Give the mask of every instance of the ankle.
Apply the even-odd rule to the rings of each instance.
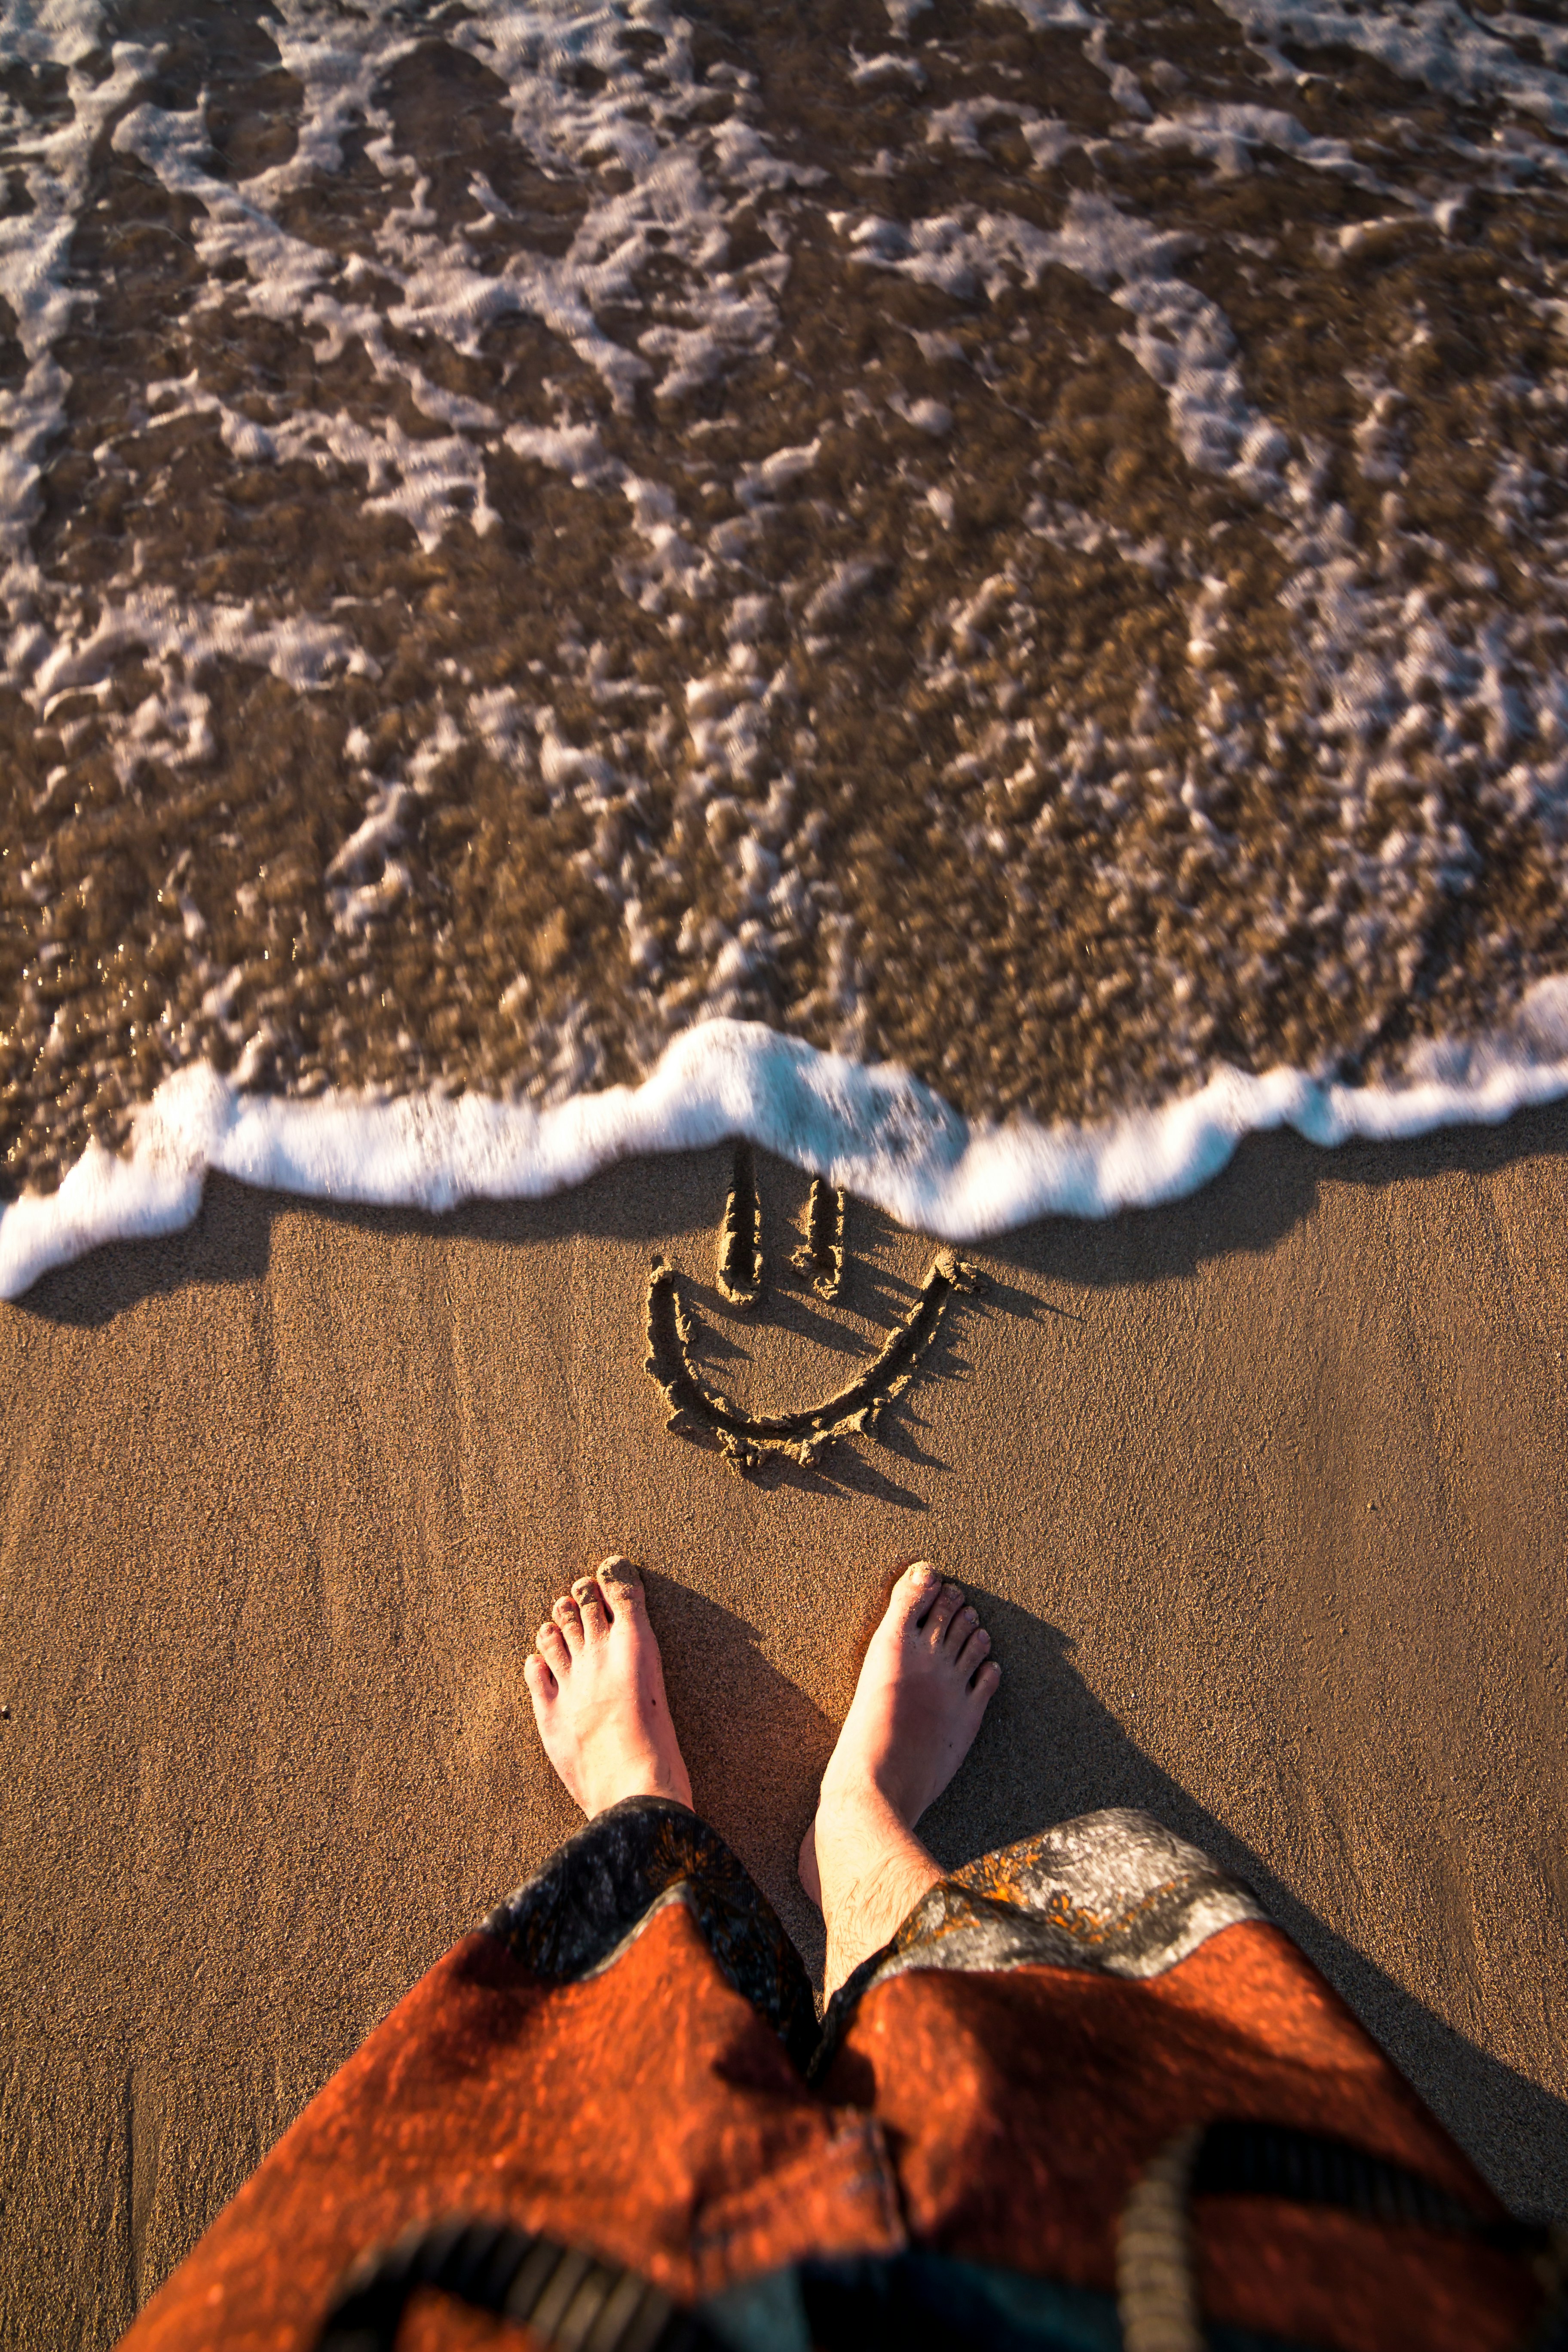
[[[826,1796],[816,1822],[816,1853],[828,1945],[825,1988],[829,1997],[861,1961],[890,1941],[903,1921],[942,1874],[940,1865],[910,1832],[893,1805],[868,1782],[834,1804]]]
[[[824,1994],[829,2000],[856,1969],[891,1942],[904,1921],[942,1875],[939,1864],[912,1841],[913,1853],[888,1853],[870,1864],[858,1879],[833,1894],[823,1886],[826,1940]]]
[[[673,1763],[651,1748],[647,1754],[618,1759],[616,1769],[605,1772],[591,1787],[592,1802],[584,1807],[592,1819],[620,1802],[639,1797],[670,1800],[692,1810],[690,1782],[679,1759]]]
[[[892,1770],[881,1771],[855,1759],[846,1759],[837,1751],[830,1760],[819,1787],[817,1820],[854,1826],[854,1833],[860,1838],[879,1833],[886,1827],[908,1834],[914,1827],[899,1798]]]

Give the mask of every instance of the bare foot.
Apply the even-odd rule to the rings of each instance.
[[[847,1717],[824,1776],[817,1815],[800,1849],[800,1876],[807,1893],[823,1909],[828,1930],[827,1990],[830,1994],[860,1959],[884,1943],[942,1872],[911,1832],[921,1815],[948,1784],[967,1753],[1001,1677],[976,1612],[925,1562],[916,1562],[894,1584],[883,1619],[871,1638]]]
[[[552,1621],[542,1625],[523,1670],[547,1756],[571,1795],[589,1819],[631,1795],[665,1796],[690,1807],[690,1783],[670,1718],[658,1643],[648,1621],[641,1573],[626,1559],[613,1556],[554,1603]]]

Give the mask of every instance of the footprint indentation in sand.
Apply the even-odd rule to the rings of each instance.
[[[659,1256],[653,1263],[646,1301],[647,1353],[644,1366],[669,1404],[668,1429],[711,1439],[734,1470],[744,1475],[773,1452],[808,1466],[837,1439],[853,1433],[875,1435],[881,1412],[912,1382],[935,1337],[951,1294],[974,1288],[977,1271],[950,1250],[942,1250],[929,1267],[909,1312],[889,1330],[873,1362],[852,1380],[814,1406],[770,1415],[750,1412],[708,1383],[691,1360],[698,1327],[695,1310],[681,1303],[677,1272]],[[736,1149],[733,1180],[720,1225],[716,1284],[721,1297],[742,1311],[756,1307],[765,1287],[761,1207],[751,1146],[742,1141]],[[816,1176],[805,1211],[803,1239],[790,1262],[825,1301],[837,1298],[844,1278],[844,1195],[838,1189]]]

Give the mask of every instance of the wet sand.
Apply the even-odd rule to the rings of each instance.
[[[613,1547],[642,1558],[698,1798],[818,1958],[791,1862],[848,1689],[846,1654],[868,1588],[897,1556],[926,1552],[982,1598],[1006,1676],[972,1760],[927,1827],[947,1859],[1103,1802],[1146,1803],[1241,1871],[1339,1986],[1513,2204],[1562,2213],[1568,2170],[1568,2067],[1547,2021],[1564,2000],[1561,1571],[1568,1109],[1384,1152],[1257,1141],[1197,1200],[1100,1227],[1042,1224],[975,1254],[988,1285],[954,1303],[924,1371],[873,1443],[742,1483],[711,1453],[665,1433],[640,1328],[650,1255],[665,1251],[707,1323],[705,1367],[736,1395],[793,1406],[842,1384],[911,1298],[932,1249],[851,1203],[846,1293],[829,1307],[783,1278],[805,1181],[765,1160],[759,1171],[773,1290],[756,1317],[724,1310],[712,1283],[727,1154],[631,1164],[557,1202],[476,1209],[447,1222],[324,1211],[214,1181],[197,1227],[163,1244],[100,1252],[0,1312],[0,1669],[5,1992],[0,2021],[0,2338],[19,2348],[107,2345],[304,2102],[423,1969],[574,1826],[533,1738],[516,1668],[550,1596]]]

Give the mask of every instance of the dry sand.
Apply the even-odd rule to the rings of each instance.
[[[1568,2179],[1568,2062],[1548,2022],[1564,2000],[1561,1577],[1566,1109],[1394,1151],[1321,1155],[1289,1138],[1256,1142],[1195,1202],[1100,1227],[1044,1224],[978,1254],[990,1286],[955,1307],[929,1370],[877,1444],[745,1485],[710,1454],[667,1434],[642,1361],[641,1309],[650,1251],[667,1249],[712,1316],[710,1365],[740,1394],[795,1404],[838,1383],[910,1297],[930,1248],[852,1205],[847,1297],[830,1308],[782,1284],[755,1321],[721,1312],[710,1285],[727,1154],[633,1164],[555,1203],[479,1208],[444,1223],[324,1211],[214,1183],[197,1227],[163,1244],[101,1252],[0,1311],[4,2002],[0,2011],[0,2338],[14,2347],[108,2344],[312,2092],[426,1965],[574,1826],[534,1741],[516,1666],[551,1595],[614,1547],[644,1559],[698,1800],[808,1940],[790,1863],[847,1690],[843,1654],[868,1585],[890,1559],[925,1552],[982,1595],[1007,1673],[972,1760],[928,1827],[948,1859],[1105,1801],[1146,1803],[1241,1870],[1351,2000],[1511,2202],[1561,2214]],[[763,1163],[768,1245],[780,1268],[805,1181]]]

